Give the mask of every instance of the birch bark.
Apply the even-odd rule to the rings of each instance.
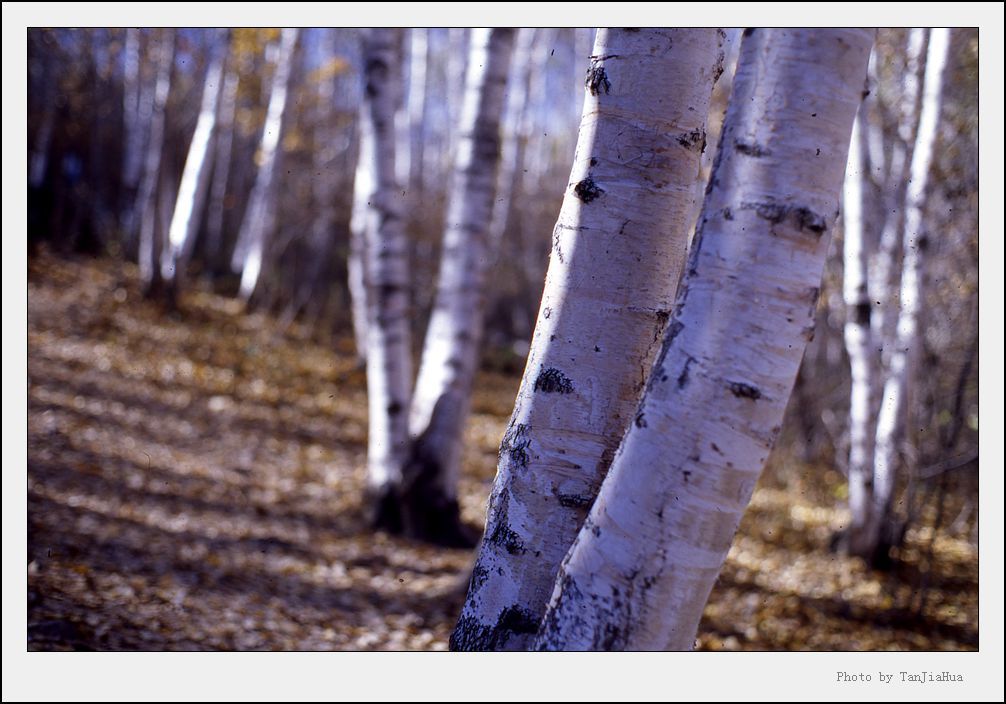
[[[558,221],[553,232],[553,249],[531,350],[510,423],[503,440],[483,543],[475,566],[467,599],[450,645],[455,650],[516,650],[530,646],[552,589],[556,569],[573,540],[600,485],[625,426],[633,413],[670,309],[685,254],[687,227],[704,140],[705,121],[718,63],[718,31],[710,29],[647,29],[639,31],[600,29],[585,80],[586,89],[576,155]]]
[[[471,390],[477,366],[482,333],[486,268],[494,252],[489,234],[500,159],[500,125],[515,31],[511,29],[472,29],[465,91],[435,301],[428,327],[410,415],[412,450],[398,491],[406,534],[449,544],[473,545],[461,526],[456,492],[459,478],[462,433],[469,413]]]
[[[673,317],[642,401],[586,521],[563,564],[536,645],[538,649],[691,650],[701,614],[780,425],[806,343],[811,334],[821,275],[835,217],[852,125],[861,96],[873,34],[870,30],[758,30],[745,33],[722,143]]]
[[[870,299],[867,283],[868,262],[871,254],[864,232],[864,182],[867,177],[865,160],[866,110],[861,108],[853,129],[845,180],[843,204],[843,250],[844,270],[843,293],[846,310],[844,337],[850,363],[850,387],[848,486],[851,517],[850,538],[859,533],[867,520],[872,491],[875,424],[876,375],[879,370],[873,348],[870,322],[873,305]]]
[[[409,322],[410,313],[408,243],[405,233],[395,167],[395,112],[401,74],[396,62],[400,61],[398,29],[374,29],[365,33],[363,39],[365,73],[364,106],[365,114],[358,177],[362,168],[373,177],[369,188],[358,191],[366,200],[363,262],[365,267],[367,319],[367,352],[366,361],[369,413],[368,452],[368,489],[374,505],[373,522],[378,526],[398,530],[395,488],[401,484],[403,467],[409,449],[408,414],[411,398],[412,369]]]

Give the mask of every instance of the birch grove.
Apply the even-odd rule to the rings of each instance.
[[[463,611],[451,640],[453,650],[527,649],[545,608],[558,564],[571,544],[600,485],[623,430],[631,418],[670,309],[685,254],[688,222],[704,139],[705,120],[719,62],[718,30],[681,30],[599,30],[586,72],[583,111],[576,154],[559,218],[553,232],[553,248],[531,349],[509,426],[503,438],[484,537]]]
[[[538,649],[690,650],[706,602],[776,436],[807,340],[811,337],[823,265],[835,219],[852,125],[861,97],[873,35],[871,30],[757,30],[745,31],[722,141],[674,313],[642,399],[582,530],[562,563],[536,645]]]

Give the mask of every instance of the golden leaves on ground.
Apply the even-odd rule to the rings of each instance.
[[[176,650],[444,650],[464,594],[473,555],[369,532],[362,511],[367,420],[364,376],[346,343],[323,348],[298,329],[283,334],[267,315],[244,315],[237,303],[199,289],[182,298],[184,315],[165,314],[139,297],[134,267],[111,261],[63,260],[44,253],[30,262],[28,286],[28,649]],[[868,572],[859,561],[828,552],[829,537],[846,521],[828,481],[815,497],[785,472],[770,470],[747,515],[701,625],[700,649],[950,649],[976,647],[977,559],[972,543],[957,534],[910,532],[904,574],[889,576]],[[500,441],[520,379],[485,373],[478,384],[466,440],[460,498],[464,520],[482,526]],[[929,594],[921,617],[911,614],[913,594],[923,578]],[[933,569],[921,568],[933,544]]]

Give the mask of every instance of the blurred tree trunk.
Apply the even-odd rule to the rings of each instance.
[[[597,650],[691,650],[705,605],[779,428],[806,344],[811,336],[822,271],[837,210],[852,125],[860,102],[873,35],[871,30],[757,30],[746,31],[722,140],[674,314],[642,400],[582,530],[562,564],[536,646],[540,649]]]
[[[372,222],[369,214],[370,200],[377,187],[375,169],[376,162],[374,129],[370,116],[371,106],[365,100],[361,102],[357,120],[358,128],[358,149],[353,188],[353,202],[350,220],[350,239],[347,260],[348,287],[357,361],[361,365],[366,364],[368,343],[368,286],[366,272],[366,244],[369,238],[367,231]]]
[[[366,282],[367,334],[366,359],[369,412],[368,449],[368,491],[372,505],[374,525],[394,530],[401,529],[395,491],[402,481],[402,469],[409,450],[408,421],[412,376],[410,321],[408,241],[405,233],[395,167],[395,112],[399,89],[401,56],[398,50],[400,29],[375,29],[365,32],[363,39],[365,118],[362,122],[360,164],[356,174],[366,173],[370,179],[369,188],[359,188],[359,197],[366,205],[362,223],[364,276]],[[357,187],[363,186],[358,178]]]
[[[907,410],[906,400],[914,353],[920,342],[918,327],[929,241],[928,229],[924,223],[925,196],[932,156],[938,130],[943,76],[949,42],[949,29],[933,29],[930,34],[920,117],[907,185],[903,237],[903,253],[899,312],[896,335],[877,420],[872,499],[868,519],[862,531],[865,535],[856,537],[855,543],[871,562],[883,566],[894,537],[889,529],[891,506],[899,461],[899,443],[904,439]]]
[[[222,265],[221,260],[224,250],[224,229],[227,206],[227,197],[235,130],[237,126],[235,122],[239,74],[235,66],[227,67],[226,57],[222,91],[218,106],[219,113],[216,120],[215,154],[213,158],[213,174],[207,215],[205,252],[206,264],[210,270],[217,271]]]
[[[212,165],[212,148],[217,126],[217,107],[221,91],[223,66],[227,51],[228,30],[218,30],[214,43],[220,42],[222,47],[211,46],[209,51],[217,53],[211,59],[204,81],[199,115],[189,148],[168,232],[168,240],[161,261],[161,275],[166,284],[166,291],[170,302],[175,303],[183,283],[184,269],[187,265],[195,242],[207,193]]]
[[[157,74],[150,114],[150,128],[143,177],[135,210],[141,216],[138,256],[141,282],[145,296],[160,297],[163,283],[160,270],[160,258],[163,245],[164,233],[158,213],[157,201],[159,196],[158,182],[161,177],[161,167],[165,130],[165,107],[170,90],[172,68],[174,61],[174,32],[170,29],[162,29],[159,33],[159,40],[154,54],[157,58]]]
[[[450,644],[456,650],[515,650],[529,648],[553,586],[555,573],[589,509],[637,403],[670,310],[686,250],[688,218],[694,196],[692,184],[698,172],[710,95],[717,73],[719,31],[711,29],[602,30],[598,32],[585,83],[587,88],[574,163],[553,237],[553,248],[532,346],[509,426],[503,439],[485,533],[467,599]]]
[[[526,142],[521,132],[527,113],[531,47],[535,29],[528,28],[518,29],[508,85],[505,111],[506,117],[501,126],[503,134],[502,138],[497,193],[492,212],[489,237],[493,250],[502,239],[508,223],[512,198],[518,186],[524,155]]]
[[[257,287],[262,269],[265,252],[274,227],[277,205],[275,201],[275,172],[287,103],[293,55],[298,36],[298,29],[283,29],[271,86],[266,117],[256,161],[259,165],[255,182],[243,219],[231,264],[233,272],[241,274],[239,297],[247,303]]]
[[[865,182],[868,178],[868,161],[866,155],[867,114],[864,103],[854,124],[845,179],[842,217],[844,273],[843,290],[846,313],[844,336],[850,363],[851,388],[850,393],[848,482],[849,506],[851,515],[850,538],[860,533],[867,520],[872,491],[875,426],[876,377],[880,370],[872,339],[870,322],[873,305],[870,299],[867,283],[868,264],[871,248],[866,235],[864,219]]]
[[[409,140],[410,156],[408,163],[410,167],[406,185],[413,203],[421,202],[423,187],[424,133],[427,111],[427,95],[428,29],[424,28],[410,28],[410,61],[408,106],[410,142]]]
[[[515,33],[513,29],[472,30],[463,108],[458,131],[459,139],[453,173],[435,302],[427,330],[410,416],[411,452],[396,490],[404,531],[411,536],[446,544],[472,547],[475,537],[467,535],[461,522],[457,498],[463,432],[469,412],[472,386],[477,367],[483,326],[486,269],[493,253],[489,234],[500,156],[500,121],[504,111],[506,86]]]
[[[335,73],[329,70],[336,57],[334,29],[324,29],[320,43],[323,65],[318,84],[315,107],[311,116],[314,126],[312,157],[313,176],[311,182],[314,215],[306,243],[308,255],[303,274],[294,284],[294,295],[283,318],[289,321],[309,306],[313,297],[319,307],[330,275],[330,263],[335,237],[334,231],[337,214],[336,187],[338,182],[337,161],[339,150],[333,116],[335,109]]]
[[[148,133],[152,115],[154,82],[143,80],[142,62],[141,29],[129,28],[126,32],[123,73],[123,123],[124,131],[120,228],[127,255],[132,251],[134,239],[135,218],[137,213],[137,191],[144,163],[144,139]]]

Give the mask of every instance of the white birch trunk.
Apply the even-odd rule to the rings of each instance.
[[[235,255],[238,261],[232,261],[232,270],[241,273],[239,295],[242,300],[248,301],[257,286],[261,272],[267,241],[271,234],[275,221],[274,189],[276,164],[286,108],[293,54],[299,31],[295,28],[282,29],[281,40],[258,156],[259,167],[240,230]]]
[[[925,195],[939,121],[943,74],[948,51],[950,29],[933,29],[930,33],[921,111],[906,193],[900,304],[896,339],[884,388],[877,422],[872,504],[867,539],[874,548],[881,547],[883,524],[889,512],[895,483],[899,452],[898,444],[903,437],[907,410],[906,399],[912,356],[918,341],[918,324],[929,235],[924,224]]]
[[[368,488],[374,502],[376,525],[395,529],[385,523],[389,510],[394,516],[394,489],[401,484],[403,466],[409,449],[408,414],[411,393],[412,371],[409,323],[410,319],[408,243],[405,233],[395,166],[395,111],[401,73],[395,62],[401,58],[397,48],[399,29],[373,29],[365,34],[363,42],[365,73],[364,105],[371,147],[366,150],[361,143],[361,158],[368,161],[365,167],[374,178],[367,198],[364,263],[367,288],[367,381],[369,412],[368,448]]]
[[[207,70],[202,94],[200,111],[187,155],[168,231],[167,245],[161,259],[161,275],[174,293],[181,281],[195,241],[207,192],[212,164],[212,142],[215,135],[217,123],[217,106],[221,90],[223,65],[225,58],[225,52],[213,46],[216,56],[212,58]],[[227,30],[220,30],[218,37],[226,47]]]
[[[146,295],[159,295],[161,285],[159,260],[163,241],[163,233],[157,213],[158,183],[160,175],[165,128],[165,106],[170,90],[171,75],[174,56],[174,35],[172,30],[166,29],[161,32],[157,52],[157,74],[150,115],[150,127],[143,176],[136,210],[141,216],[138,259],[141,281]]]
[[[906,62],[898,120],[898,138],[893,141],[884,190],[886,194],[881,235],[874,263],[870,272],[870,293],[872,300],[880,302],[870,319],[874,346],[880,350],[880,367],[886,370],[889,366],[896,330],[899,288],[896,267],[902,241],[906,187],[919,124],[921,85],[925,63],[924,56],[927,40],[927,29],[910,29],[906,51]]]
[[[870,252],[864,230],[864,183],[867,178],[864,154],[866,150],[865,133],[868,129],[865,109],[861,108],[853,130],[846,173],[843,203],[843,250],[844,270],[843,293],[846,310],[844,337],[850,363],[851,388],[850,392],[848,486],[851,521],[849,532],[850,540],[860,534],[867,521],[872,493],[875,428],[875,378],[877,373],[870,322],[873,305],[870,299],[867,283],[867,270]],[[850,551],[859,552],[858,546],[850,544]]]
[[[375,168],[376,163],[374,127],[369,115],[370,107],[366,101],[362,101],[357,119],[358,129],[358,148],[353,190],[353,202],[350,220],[350,237],[347,267],[348,286],[357,359],[358,363],[363,364],[367,361],[368,331],[368,308],[367,293],[368,289],[365,264],[366,256],[367,230],[371,220],[369,216],[370,200],[377,187]]]
[[[454,650],[518,650],[530,646],[549,597],[558,565],[572,542],[603,479],[626,423],[630,421],[668,316],[685,256],[687,222],[694,196],[692,185],[698,171],[709,100],[717,70],[718,32],[712,29],[640,29],[598,31],[589,67],[577,150],[562,207],[553,235],[553,249],[531,350],[510,423],[503,440],[484,538],[463,611],[450,643]]]
[[[494,253],[489,234],[500,156],[500,121],[504,112],[506,87],[515,31],[511,29],[472,29],[464,100],[459,125],[459,141],[452,179],[436,295],[428,327],[410,415],[410,433],[414,440],[401,491],[404,527],[407,534],[442,542],[463,542],[457,500],[462,434],[469,412],[471,390],[477,366],[483,327],[484,292],[487,266]]]
[[[214,268],[220,264],[220,258],[224,248],[224,225],[227,191],[230,170],[234,136],[239,74],[235,67],[227,68],[226,58],[222,91],[218,107],[217,128],[212,183],[210,191],[207,219],[205,252],[208,260]]]
[[[835,218],[852,125],[861,96],[873,34],[870,30],[762,30],[746,31],[722,142],[674,315],[642,401],[581,532],[562,565],[536,645],[539,649],[600,650],[691,650],[700,617],[779,428],[806,343],[811,336],[822,270]]]

